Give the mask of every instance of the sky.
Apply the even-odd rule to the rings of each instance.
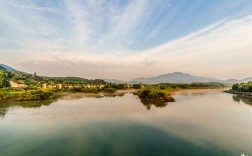
[[[222,79],[252,77],[252,0],[127,0],[0,0],[0,63],[6,64],[20,70],[32,73],[37,71],[37,75],[56,76],[77,76],[90,79],[101,78],[112,78],[124,80],[129,80],[140,77],[150,77],[173,72],[182,72],[200,76],[212,77]]]

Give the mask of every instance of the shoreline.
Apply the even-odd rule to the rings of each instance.
[[[76,93],[70,92],[59,92],[55,93],[55,97],[52,99],[57,100],[68,100],[73,99],[88,98],[92,97],[95,98],[110,97],[123,96],[124,94],[128,94],[133,93],[137,91],[137,89],[127,89],[125,90],[117,90],[116,92],[112,93],[101,92],[97,93],[93,93],[77,92]],[[207,88],[201,89],[203,88],[198,88],[193,89],[184,89],[174,90],[170,92],[172,96],[172,97],[178,94],[189,93],[200,93],[212,91],[222,91],[225,89],[219,89]],[[10,102],[15,102],[34,101],[45,101],[50,99],[11,99],[9,100],[0,100],[0,105],[1,103]],[[250,97],[252,98],[252,94]],[[172,99],[171,101],[168,102],[172,102]]]
[[[239,95],[243,97],[250,98],[252,99],[252,92],[243,92],[237,91],[230,89],[228,90],[223,91],[223,92],[232,94]]]
[[[123,90],[118,90],[112,93],[104,92],[93,93],[81,92],[55,92],[52,97],[54,98],[49,97],[48,99],[35,99],[23,98],[23,99],[20,97],[15,98],[15,96],[9,99],[6,99],[2,100],[0,96],[0,105],[1,103],[10,102],[14,102],[37,101],[44,101],[52,99],[57,100],[61,100],[59,99],[65,100],[72,99],[76,99],[88,97],[100,98],[105,97],[111,97],[122,96],[127,93],[133,93],[137,90],[135,89],[127,89]]]

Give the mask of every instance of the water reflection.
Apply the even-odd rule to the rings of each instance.
[[[167,102],[157,101],[154,100],[140,99],[142,104],[149,110],[150,110],[152,105],[156,107],[161,107],[159,108],[164,107],[165,107],[169,104]]]
[[[3,118],[4,118],[7,113],[9,109],[7,108],[13,107],[20,106],[18,107],[27,108],[38,108],[42,106],[47,106],[51,104],[57,100],[39,100],[37,101],[25,101],[19,102],[21,101],[15,102],[8,102],[0,103],[0,117]]]
[[[4,119],[2,118],[4,118],[7,111],[7,109],[1,109],[0,107],[0,118]]]
[[[15,107],[11,108],[3,107],[3,112],[9,109],[8,115],[0,123],[0,147],[1,155],[16,155],[20,156],[25,155],[46,155],[50,156],[61,155],[92,155],[96,156],[100,155],[104,156],[109,155],[128,155],[132,156],[137,155],[184,155],[189,156],[203,155],[216,156],[221,155],[236,156],[242,153],[252,155],[251,146],[252,142],[251,137],[251,132],[252,126],[251,119],[252,109],[237,105],[232,99],[233,94],[227,94],[220,91],[214,92],[210,91],[202,96],[196,96],[199,94],[185,94],[175,95],[176,103],[172,103],[168,109],[156,109],[155,107],[164,107],[168,105],[167,103],[156,103],[139,99],[131,94],[127,94],[123,97],[118,97],[112,98],[106,97],[98,99],[94,98],[85,98],[74,100],[59,100],[55,103],[47,107],[42,107],[39,109],[24,109]],[[243,100],[235,97],[235,101]],[[149,109],[153,108],[152,112],[145,109]]]
[[[190,89],[186,90],[183,90],[177,91],[176,90],[175,95],[186,96],[198,96],[207,95],[209,94],[222,92],[222,90],[218,89]]]
[[[1,102],[0,105],[0,118],[2,118],[3,119],[8,112],[11,107],[15,107],[30,108],[38,108],[42,106],[47,106],[57,101],[58,100],[39,100],[37,101],[25,101],[19,102],[21,101],[11,102]],[[91,94],[83,93],[73,93],[61,94],[58,99],[65,100],[75,100],[85,98],[95,98],[112,97],[121,97],[125,95],[125,93],[123,92],[118,92],[114,93],[109,93],[99,94],[95,93]]]
[[[234,101],[239,103],[242,102],[244,103],[252,106],[252,98],[246,97],[239,95],[233,95],[233,99]]]
[[[118,92],[114,93],[97,93],[99,94],[95,93],[70,93],[59,95],[59,99],[66,100],[71,100],[85,98],[96,98],[111,97],[118,97],[116,96],[121,97],[125,95],[125,93],[123,92]]]

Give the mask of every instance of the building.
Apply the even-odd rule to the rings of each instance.
[[[10,81],[10,84],[11,88],[26,88],[27,86],[27,85],[21,82],[16,82]]]

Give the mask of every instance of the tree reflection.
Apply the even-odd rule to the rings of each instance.
[[[116,96],[121,97],[125,95],[125,93],[121,92],[119,93],[107,93],[103,95],[106,97],[118,97]]]
[[[152,105],[156,107],[161,107],[159,108],[164,107],[165,107],[169,104],[166,102],[154,100],[144,99],[140,99],[142,104],[149,110],[150,110]]]
[[[120,92],[118,93],[98,93],[100,94],[94,93],[77,93],[63,94],[59,96],[59,99],[66,100],[71,100],[85,98],[96,98],[111,97],[118,97],[116,96],[121,97],[125,95],[125,93],[124,92]]]
[[[1,109],[0,107],[0,118],[4,119],[2,118],[4,118],[7,111],[7,109]]]
[[[243,96],[241,95],[233,95],[233,100],[236,102],[243,102],[244,103],[252,106],[252,98]]]
[[[4,118],[7,113],[9,109],[9,108],[14,107],[31,108],[38,108],[42,106],[47,106],[53,103],[54,102],[56,101],[54,100],[40,100],[36,101],[30,101],[14,102],[1,102],[0,105],[0,117],[3,118]]]

